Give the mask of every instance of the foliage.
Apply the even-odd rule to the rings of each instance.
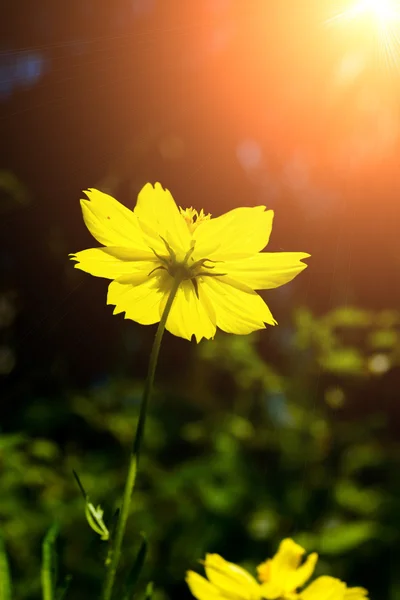
[[[387,416],[396,415],[390,394],[390,376],[400,365],[400,314],[386,311],[375,313],[345,307],[318,318],[305,309],[296,311],[291,328],[278,327],[256,335],[236,337],[219,334],[213,342],[201,342],[180,380],[159,377],[158,392],[154,397],[147,426],[141,468],[126,538],[123,565],[127,578],[140,548],[144,553],[142,530],[148,541],[145,569],[138,583],[142,594],[149,579],[155,581],[154,599],[190,598],[183,576],[207,552],[217,552],[251,570],[275,550],[280,539],[289,535],[310,551],[319,551],[321,569],[354,585],[369,587],[372,599],[396,600],[400,587],[399,575],[389,573],[389,565],[399,560],[400,514],[399,446],[392,438]],[[83,500],[71,471],[76,470],[92,502],[105,508],[105,523],[109,526],[122,492],[142,383],[115,375],[88,390],[70,392],[66,400],[31,398],[25,409],[26,432],[5,433],[0,439],[0,523],[7,550],[16,598],[27,600],[40,597],[40,566],[41,546],[47,530],[57,519],[60,533],[57,545],[61,583],[69,573],[73,578],[66,598],[95,598],[108,545],[86,525]],[[61,414],[65,433],[62,443],[52,429],[52,414]],[[365,389],[376,389],[376,404],[363,406]],[[45,434],[37,435],[36,423],[42,418],[48,425]]]

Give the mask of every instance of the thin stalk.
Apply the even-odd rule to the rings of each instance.
[[[111,600],[113,592],[117,570],[121,555],[121,550],[130,508],[131,499],[136,479],[138,464],[145,426],[148,404],[152,392],[156,367],[161,343],[167,319],[181,281],[175,277],[174,283],[169,295],[167,302],[157,329],[150,356],[148,372],[145,385],[133,447],[130,457],[130,461],[126,480],[121,509],[117,525],[115,537],[108,561],[107,570],[102,593],[102,600]]]
[[[43,600],[54,600],[55,589],[56,585],[56,560],[55,544],[58,533],[58,527],[55,523],[49,530],[44,539],[42,546],[42,565],[41,572],[42,594]]]
[[[12,596],[12,586],[9,565],[6,552],[1,534],[0,537],[0,600],[11,600]]]

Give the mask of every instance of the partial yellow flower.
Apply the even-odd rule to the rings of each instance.
[[[349,588],[341,580],[327,576],[322,576],[318,578],[301,592],[299,590],[313,574],[318,557],[316,553],[311,554],[300,564],[306,551],[291,539],[287,538],[282,541],[277,552],[274,557],[261,564],[257,569],[260,583],[251,575],[241,567],[227,561],[217,554],[207,554],[204,563],[207,579],[192,571],[187,572],[186,580],[193,595],[198,600],[278,600],[334,600],[368,600],[368,592],[363,587]]]
[[[206,573],[208,580],[192,571],[188,571],[186,581],[193,595],[199,600],[262,600],[261,587],[259,584],[247,571],[236,565],[227,561],[217,554],[207,554],[204,563]]]
[[[263,598],[270,600],[274,600],[278,598],[295,598],[295,593],[313,574],[318,557],[316,553],[310,554],[305,561],[301,564],[305,550],[291,539],[285,538],[281,543],[275,556],[258,566],[257,571],[259,579],[262,583],[261,585]]]
[[[368,593],[366,589],[360,587],[354,588],[348,588],[345,583],[335,578],[327,576],[322,576],[318,578],[299,594],[299,600],[366,600],[368,596]]]
[[[276,288],[290,281],[308,266],[302,262],[310,254],[298,252],[267,253],[262,251],[268,243],[272,227],[273,210],[266,210],[264,206],[237,208],[217,218],[212,218],[201,210],[178,208],[170,192],[157,183],[145,185],[140,192],[134,210],[130,210],[110,196],[94,188],[85,192],[88,198],[81,201],[84,220],[89,230],[101,246],[72,254],[71,258],[78,263],[74,266],[95,276],[111,279],[106,303],[115,305],[114,314],[125,313],[125,317],[143,324],[151,324],[159,322],[174,280],[181,281],[165,327],[173,334],[190,340],[194,334],[198,343],[202,338],[213,339],[217,327],[229,333],[246,334],[276,323],[268,307],[255,290]]]
[[[204,564],[208,580],[192,571],[188,571],[186,580],[194,596],[199,600],[268,600],[281,599],[294,600],[298,598],[297,589],[305,584],[313,572],[317,558],[317,554],[311,554],[300,567],[300,562],[305,551],[291,539],[285,539],[281,543],[275,556],[260,565],[257,569],[260,583],[245,570],[232,563],[228,562],[217,554],[207,554]]]

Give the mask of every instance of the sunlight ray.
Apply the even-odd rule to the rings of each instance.
[[[360,0],[350,5],[345,9],[333,15],[326,20],[327,25],[347,25],[351,26],[354,33],[361,34],[367,43],[372,41],[379,53],[382,61],[387,68],[400,68],[400,0]]]

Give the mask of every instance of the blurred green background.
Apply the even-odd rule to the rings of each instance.
[[[187,568],[198,569],[198,560],[209,550],[251,569],[274,553],[281,538],[291,536],[309,550],[321,553],[317,573],[329,573],[350,583],[366,585],[373,598],[397,599],[400,591],[399,561],[400,475],[400,447],[387,414],[397,391],[392,388],[393,376],[400,366],[400,314],[394,311],[372,312],[349,307],[339,308],[317,318],[305,307],[295,310],[283,343],[278,328],[242,337],[219,334],[214,341],[191,346],[178,371],[170,371],[168,351],[184,343],[167,337],[161,357],[156,394],[152,401],[141,468],[125,545],[124,564],[127,569],[139,548],[141,530],[146,532],[151,549],[141,581],[152,578],[157,585],[156,599],[190,598],[183,581]],[[83,501],[71,472],[77,470],[93,504],[102,503],[108,523],[119,502],[143,381],[113,372],[107,379],[80,391],[65,390],[63,397],[30,398],[21,414],[22,430],[2,435],[0,449],[2,488],[0,515],[15,582],[16,597],[29,599],[39,596],[40,547],[45,532],[55,519],[60,525],[59,555],[62,574],[73,573],[72,598],[95,597],[107,546],[85,523]],[[61,428],[69,433],[60,444],[55,433]]]
[[[108,523],[119,503],[155,328],[126,321],[106,306],[106,282],[75,270],[67,255],[95,245],[84,226],[79,204],[82,189],[98,187],[133,209],[138,191],[147,181],[168,187],[179,205],[219,215],[238,206],[265,205],[276,212],[269,250],[310,252],[309,268],[290,284],[263,294],[279,325],[248,337],[231,337],[218,332],[214,341],[198,344],[164,335],[147,429],[143,458],[125,545],[123,572],[130,568],[145,530],[150,550],[139,585],[152,578],[156,585],[155,600],[190,599],[184,580],[186,569],[200,569],[205,552],[216,552],[251,569],[274,553],[281,538],[288,536],[321,555],[317,573],[328,573],[369,589],[372,600],[399,600],[400,517],[400,288],[399,284],[400,110],[399,45],[385,46],[374,28],[362,29],[357,19],[329,20],[352,4],[352,0],[198,0],[72,0],[67,3],[22,0],[8,3],[0,24],[0,530],[14,581],[14,600],[40,599],[41,544],[51,524],[58,521],[59,581],[72,574],[68,600],[96,599],[107,546],[86,524],[83,499],[71,471],[77,470],[93,504],[102,504]],[[386,43],[399,39],[400,23],[394,18]]]

